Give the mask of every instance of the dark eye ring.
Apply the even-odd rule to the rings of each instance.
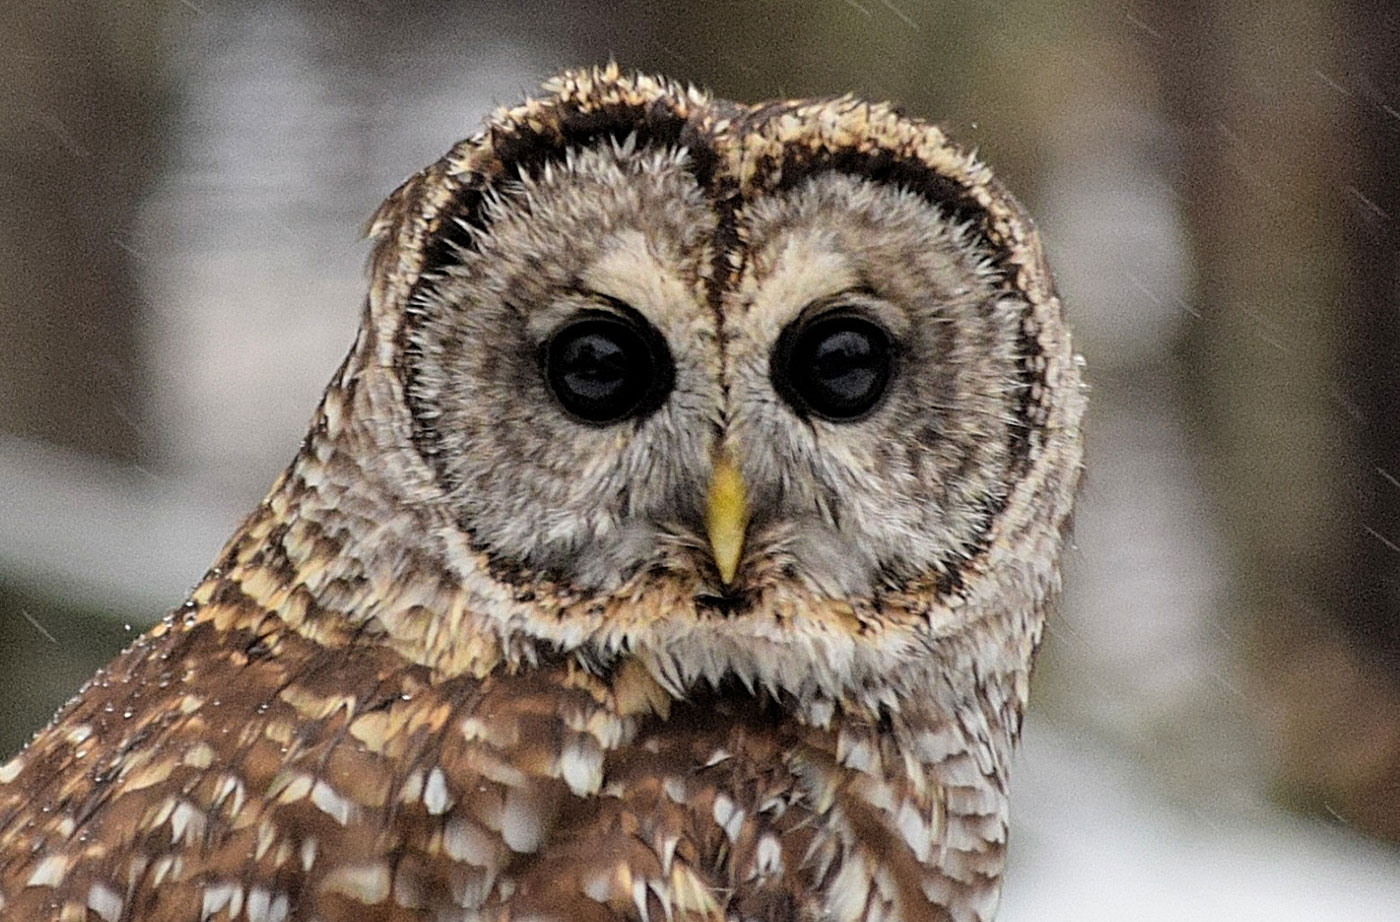
[[[659,408],[674,383],[674,370],[670,354],[661,333],[643,320],[603,311],[583,311],[552,333],[541,352],[542,371],[548,387],[562,408],[578,421],[601,426],[644,415]]]
[[[895,350],[890,334],[880,325],[862,315],[841,309],[791,323],[779,337],[770,361],[770,373],[776,390],[799,414],[815,416],[832,422],[853,422],[866,416],[875,408],[886,391],[893,374]]]

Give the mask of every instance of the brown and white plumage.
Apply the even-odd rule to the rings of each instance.
[[[1006,775],[1080,468],[1083,389],[1033,225],[983,165],[928,124],[853,98],[741,106],[612,67],[564,75],[406,182],[379,211],[365,321],[295,460],[184,605],[102,671],[0,774],[0,918],[169,922],[176,920],[973,920],[994,916],[1006,840]],[[662,337],[674,380],[644,416],[585,426],[553,405],[539,358],[552,330],[573,315],[619,310]],[[797,413],[774,388],[775,341],[802,318],[835,302],[889,329],[898,358],[888,391],[866,416],[837,422]],[[713,522],[716,507],[738,537],[728,564]],[[740,497],[716,500],[719,471],[732,472]]]

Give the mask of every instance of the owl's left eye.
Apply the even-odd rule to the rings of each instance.
[[[588,312],[578,316],[553,334],[543,352],[544,375],[553,395],[568,413],[586,423],[604,425],[647,414],[660,406],[674,381],[670,354],[659,332],[643,321],[602,312]]]
[[[882,327],[859,315],[837,311],[790,325],[780,336],[771,360],[771,373],[776,390],[799,414],[809,414],[834,422],[849,422],[861,419],[879,403],[891,378],[894,352],[890,337]]]

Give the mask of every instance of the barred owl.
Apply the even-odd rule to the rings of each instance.
[[[0,916],[28,920],[413,920],[989,920],[995,912],[1007,836],[1007,774],[1080,469],[1083,388],[1033,223],[983,164],[930,124],[852,97],[742,105],[612,67],[565,73],[404,183],[373,218],[370,285],[357,340],[323,397],[300,452],[184,604],[112,662],[0,774]]]

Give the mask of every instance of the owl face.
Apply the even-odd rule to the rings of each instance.
[[[410,348],[416,357],[409,389],[419,426],[432,431],[431,449],[458,523],[491,559],[587,593],[613,592],[639,578],[681,581],[696,595],[741,608],[769,582],[796,582],[833,599],[869,595],[933,572],[947,572],[970,556],[1004,494],[1017,389],[1016,318],[1020,306],[998,292],[994,260],[969,227],[912,190],[831,169],[815,171],[790,188],[740,202],[731,215],[697,179],[691,153],[679,146],[639,147],[633,137],[568,148],[558,160],[490,187],[472,234],[418,290],[411,309]]]
[[[547,87],[551,95],[496,114],[488,128],[403,185],[376,217],[368,350],[400,390],[411,446],[429,481],[410,500],[442,513],[460,583],[476,587],[493,632],[569,646],[596,641],[608,650],[643,649],[708,674],[808,675],[816,661],[834,690],[859,682],[857,662],[872,676],[983,619],[1041,610],[1057,581],[1057,553],[1078,477],[1081,394],[1059,307],[1030,222],[979,161],[951,146],[935,127],[851,98],[737,106],[673,84],[607,71],[569,73]],[[815,655],[809,642],[840,647]]]

